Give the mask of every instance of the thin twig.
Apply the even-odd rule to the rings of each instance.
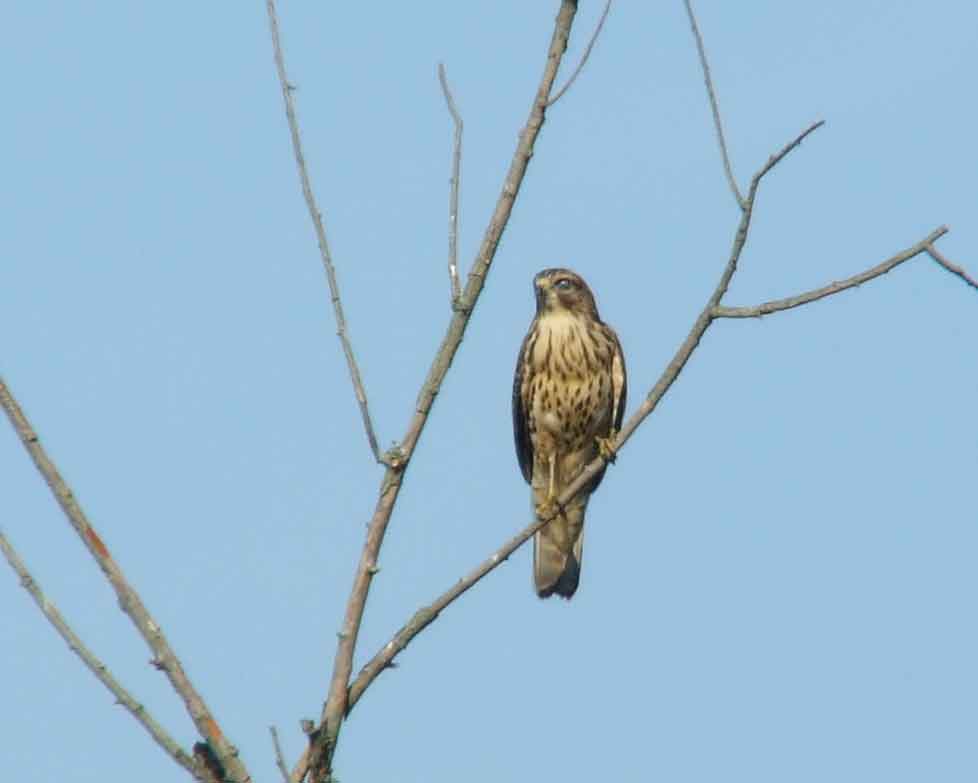
[[[725,175],[729,186],[735,199],[742,210],[746,208],[745,201],[739,190],[728,153],[716,92],[707,58],[704,42],[695,17],[690,0],[683,0],[695,40],[706,87],[711,107],[716,135],[722,158]]]
[[[277,729],[274,725],[269,727],[273,743],[274,750],[277,768],[278,768],[283,779],[283,783],[291,783],[291,780],[288,768],[284,758],[284,754],[280,742]]]
[[[461,289],[458,270],[458,247],[459,201],[460,173],[463,132],[463,120],[458,110],[448,83],[444,65],[439,62],[438,69],[438,77],[448,110],[453,120],[454,132],[452,162],[452,171],[450,183],[449,229],[449,249],[448,266],[450,282],[451,301],[453,308],[459,304]]]
[[[763,177],[822,123],[815,123],[769,159],[753,178],[727,264],[714,291],[684,341],[639,408],[622,427],[608,455],[613,458],[641,424],[653,411],[679,375],[714,319],[714,310],[728,289],[747,239],[757,189]],[[418,611],[362,669],[351,685],[347,709],[351,709],[381,672],[390,667],[396,655],[402,650],[450,604],[505,560],[549,520],[537,519],[512,538],[483,563],[427,606]],[[606,459],[599,456],[586,467],[556,500],[557,508],[564,506],[606,466]]]
[[[408,466],[445,376],[462,341],[520,189],[544,120],[555,77],[564,53],[577,7],[577,0],[562,0],[557,16],[544,70],[526,125],[522,131],[499,197],[463,291],[418,397],[414,413],[399,447],[393,450],[378,495],[339,634],[328,696],[311,751],[303,761],[304,765],[293,770],[293,779],[302,779],[310,769],[314,783],[324,780],[330,774],[332,757],[343,721],[348,711],[348,689],[357,639],[372,579],[377,570],[379,551]]]
[[[841,292],[859,285],[889,272],[901,264],[923,253],[929,253],[933,243],[949,231],[946,226],[941,226],[921,241],[877,265],[849,278],[791,297],[766,302],[753,307],[736,307],[718,306],[714,308],[713,315],[717,318],[754,318],[798,307]],[[962,273],[962,277],[967,280],[967,276]]]
[[[36,433],[4,381],[0,377],[0,403],[28,453],[49,487],[70,523],[107,578],[117,595],[120,607],[128,616],[153,653],[153,664],[165,673],[174,689],[183,701],[186,709],[201,736],[205,739],[227,772],[239,783],[248,783],[251,778],[243,763],[237,758],[237,751],[224,735],[208,707],[187,676],[158,623],[152,617],[134,588],[130,585],[100,537],[90,523],[71,490],[43,448]]]
[[[303,195],[316,235],[322,261],[326,274],[339,338],[342,346],[370,448],[377,463],[386,463],[386,457],[380,451],[369,410],[367,396],[349,336],[334,266],[328,244],[322,214],[316,202],[306,165],[295,108],[294,94],[295,86],[288,80],[283,57],[276,8],[274,0],[267,0],[266,4],[277,72],[283,97],[293,150]]]
[[[607,0],[606,4],[604,8],[594,31],[576,67],[564,85],[557,91],[549,101],[548,107],[553,106],[567,91],[573,84],[584,67],[599,36],[602,30],[611,8],[612,0]]]
[[[972,287],[978,289],[978,282],[973,277],[969,276],[963,268],[953,263],[944,256],[934,247],[930,246],[927,251],[931,258],[937,263],[953,274],[959,277]]]
[[[752,205],[754,193],[761,179],[785,157],[796,148],[810,135],[826,124],[824,120],[820,120],[813,123],[804,131],[791,142],[769,158],[765,164],[752,178],[748,200]]]
[[[11,567],[19,576],[21,585],[25,588],[39,608],[71,650],[95,676],[112,694],[115,698],[147,731],[168,756],[193,775],[197,774],[192,759],[152,716],[114,677],[105,665],[87,647],[68,625],[54,604],[47,599],[41,588],[2,531],[0,529],[0,548]]]

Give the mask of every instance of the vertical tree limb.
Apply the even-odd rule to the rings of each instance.
[[[451,179],[450,184],[449,229],[449,248],[448,267],[450,282],[451,301],[453,308],[457,307],[461,296],[461,290],[458,269],[458,239],[460,174],[463,132],[463,120],[458,110],[448,83],[444,65],[439,62],[438,69],[438,77],[446,104],[453,121],[454,130]]]
[[[354,580],[338,640],[328,696],[313,747],[306,761],[316,783],[324,782],[331,774],[332,760],[342,723],[347,713],[348,686],[352,670],[353,657],[372,578],[377,571],[377,561],[388,523],[401,487],[406,469],[423,430],[435,398],[461,342],[511,213],[532,155],[535,142],[544,123],[547,106],[557,71],[566,48],[577,7],[577,0],[562,0],[556,19],[543,74],[525,126],[521,134],[493,214],[468,277],[464,290],[419,395],[415,410],[400,446],[389,453],[389,459]],[[293,770],[293,777],[302,778],[307,770]]]
[[[267,0],[266,4],[276,68],[283,97],[293,150],[304,199],[316,234],[321,257],[326,274],[339,337],[347,364],[368,442],[377,463],[386,463],[386,457],[380,450],[370,414],[366,392],[349,336],[334,266],[328,244],[322,214],[316,202],[305,161],[298,122],[296,117],[293,93],[295,88],[288,80],[282,51],[275,0]]]
[[[273,724],[269,729],[272,739],[275,756],[276,765],[283,779],[283,783],[291,783],[290,775],[284,758],[284,754],[281,746],[277,729]]]

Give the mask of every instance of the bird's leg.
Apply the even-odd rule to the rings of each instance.
[[[555,453],[550,455],[548,459],[549,477],[547,500],[548,503],[552,503],[556,496],[555,487],[555,477],[556,455]]]
[[[556,497],[555,470],[556,468],[556,453],[548,455],[548,478],[547,493],[543,502],[538,505],[536,510],[539,518],[546,518],[554,515],[558,509],[555,501]]]
[[[613,447],[618,435],[618,431],[612,428],[607,437],[596,436],[596,440],[600,456],[604,459],[606,463],[614,463],[616,460],[616,454]]]

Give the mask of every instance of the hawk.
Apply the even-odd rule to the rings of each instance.
[[[513,387],[513,418],[516,453],[525,480],[531,485],[531,500],[535,513],[541,518],[560,513],[534,536],[534,583],[539,598],[556,594],[569,599],[578,587],[582,557],[584,516],[589,497],[601,482],[604,470],[559,510],[555,499],[599,453],[609,455],[608,443],[620,427],[626,402],[626,373],[623,353],[615,331],[600,319],[591,289],[579,275],[568,269],[552,267],[535,275],[536,314],[520,349]]]

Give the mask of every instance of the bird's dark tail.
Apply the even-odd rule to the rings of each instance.
[[[574,500],[553,520],[534,535],[534,581],[537,594],[542,599],[555,594],[567,599],[573,596],[579,584],[583,547],[583,524],[587,501]]]

